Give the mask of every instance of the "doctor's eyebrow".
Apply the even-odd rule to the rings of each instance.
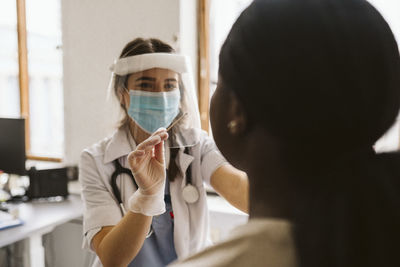
[[[165,82],[176,82],[178,81],[174,78],[168,78],[163,81]]]
[[[156,78],[144,76],[137,78],[136,81],[142,81],[140,80],[147,81],[156,81]]]

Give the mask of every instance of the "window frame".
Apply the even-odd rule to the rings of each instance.
[[[202,129],[209,133],[209,113],[210,91],[210,62],[209,31],[209,25],[210,21],[209,17],[210,11],[210,0],[198,0],[198,43],[199,48],[198,51],[198,99],[199,109],[201,124]]]
[[[31,154],[30,137],[30,126],[29,87],[29,79],[28,60],[27,39],[26,16],[26,5],[25,0],[16,0],[17,10],[17,25],[18,47],[18,59],[19,73],[18,73],[20,97],[20,111],[21,117],[25,118],[25,134],[26,158],[31,160],[35,160],[57,162],[62,162],[62,158],[52,157],[46,157],[38,156]]]

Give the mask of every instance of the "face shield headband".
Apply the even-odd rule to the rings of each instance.
[[[150,53],[148,54],[144,54],[127,57],[118,59],[111,65],[110,69],[113,73],[117,75],[122,76],[137,72],[143,71],[148,69],[157,68],[169,69],[178,73],[181,74],[188,72],[188,62],[187,57],[180,55],[165,53]]]

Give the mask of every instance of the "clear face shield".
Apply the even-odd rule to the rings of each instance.
[[[113,74],[109,89],[119,93],[121,102],[126,108],[125,116],[128,116],[127,124],[136,142],[138,143],[144,140],[159,128],[163,127],[167,129],[169,134],[169,139],[166,145],[172,148],[186,147],[195,145],[199,141],[200,127],[200,119],[198,110],[197,99],[189,69],[188,61],[186,57],[180,55],[165,53],[152,53],[118,59],[111,67]]]

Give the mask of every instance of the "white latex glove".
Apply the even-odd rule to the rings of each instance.
[[[149,216],[159,215],[165,212],[164,192],[166,176],[165,169],[164,141],[168,138],[168,134],[165,128],[160,128],[147,139],[138,145],[136,149],[128,155],[128,162],[137,184],[139,188],[129,199],[129,208],[132,212],[139,213]]]

